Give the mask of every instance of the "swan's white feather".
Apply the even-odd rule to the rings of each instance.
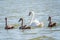
[[[36,19],[34,20],[33,21],[30,26],[34,27],[33,26],[35,27],[36,26],[43,26],[43,22],[38,22],[40,21]]]
[[[34,11],[31,11],[31,12],[33,15],[32,19],[30,23],[30,26],[34,27],[33,26],[35,27],[36,26],[43,26],[44,25],[43,22],[39,22],[39,20],[35,19],[34,18],[35,14]]]

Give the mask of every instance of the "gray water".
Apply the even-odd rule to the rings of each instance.
[[[30,40],[30,39],[37,38],[36,40],[38,40],[38,37],[40,37],[41,39],[39,39],[39,40],[60,40],[60,0],[0,0],[0,40]],[[38,28],[38,27],[33,29],[27,29],[27,30],[19,30],[19,27],[20,27],[20,23],[18,22],[19,18],[21,18],[21,17],[24,18],[24,24],[27,24],[28,26],[29,22],[30,22],[30,19],[31,17],[28,17],[28,13],[29,13],[29,11],[33,10],[35,12],[36,15],[35,16],[36,19],[38,19],[40,22],[44,22],[44,27],[41,28]],[[49,28],[47,26],[48,25],[48,20],[47,19],[48,19],[48,16],[51,16],[52,17],[52,21],[57,23],[57,26],[52,28]],[[5,19],[4,19],[6,17],[8,18],[8,25],[11,24],[15,26],[15,29],[7,30],[4,29],[5,28]],[[42,37],[45,36],[46,38]],[[35,39],[34,40],[35,40]]]

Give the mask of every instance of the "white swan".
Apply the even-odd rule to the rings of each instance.
[[[30,20],[30,24],[29,25],[31,26],[42,27],[44,26],[43,22],[38,22],[40,21],[34,18],[35,16],[35,15],[34,11],[30,11],[29,13],[29,17],[32,13],[32,19]]]

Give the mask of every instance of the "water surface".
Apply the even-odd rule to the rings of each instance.
[[[60,0],[0,0],[0,40],[56,40],[60,40]],[[45,26],[42,28],[38,28],[38,27],[33,29],[23,30],[19,30],[20,24],[18,21],[20,17],[21,19],[21,17],[24,18],[24,24],[27,24],[28,25],[30,21],[31,17],[28,17],[29,10],[30,12],[32,9],[35,13],[36,14],[35,17],[37,19],[41,22],[44,22]],[[48,23],[48,19],[47,21],[49,15],[50,16],[52,17],[52,21],[57,23],[57,26],[52,28],[51,29],[47,27]],[[8,19],[8,24],[11,24],[15,26],[15,29],[7,30],[3,29],[5,28],[5,22],[4,18],[7,17]],[[34,39],[34,38],[35,38],[36,39]]]

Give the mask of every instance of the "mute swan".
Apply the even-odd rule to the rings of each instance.
[[[32,11],[30,11],[29,13],[29,17],[32,13],[32,19],[31,17],[30,24],[28,25],[32,26],[43,27],[44,26],[43,22],[38,22],[40,21],[34,18],[35,17],[35,13]]]
[[[7,18],[5,18],[5,29],[13,29],[15,27],[11,25],[9,25],[11,26],[7,25]]]
[[[48,20],[49,22],[48,27],[52,27],[56,26],[56,23],[51,22],[51,17],[49,16]]]
[[[31,27],[26,26],[28,25],[23,25],[23,18],[21,18],[20,17],[19,22],[21,21],[21,27],[18,28],[20,29],[31,29]]]

